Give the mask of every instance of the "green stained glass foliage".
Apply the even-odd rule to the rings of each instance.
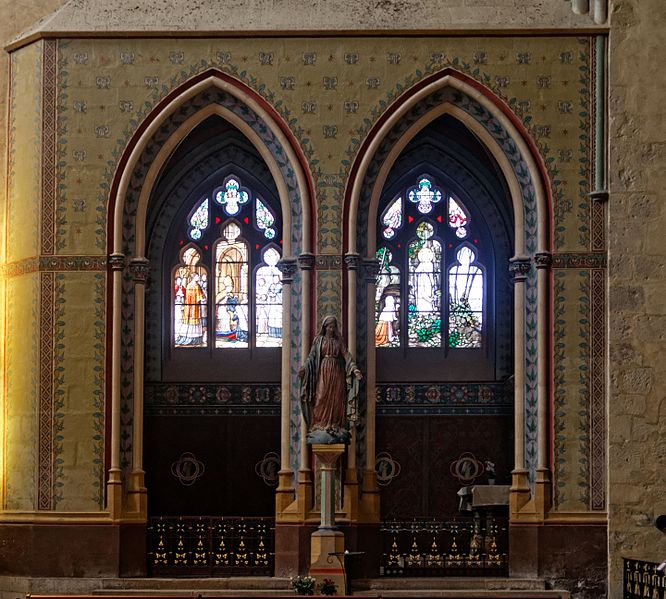
[[[375,253],[380,265],[376,280],[375,313],[376,317],[375,332],[375,347],[400,347],[400,305],[401,299],[400,272],[399,268],[392,264],[393,256],[387,248],[381,248]]]

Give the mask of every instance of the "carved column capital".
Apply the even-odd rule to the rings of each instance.
[[[145,258],[135,258],[130,260],[129,267],[130,272],[136,284],[137,283],[146,283],[150,270],[150,262]]]
[[[509,266],[509,270],[513,277],[515,282],[521,282],[525,281],[529,272],[531,268],[531,260],[527,257],[515,257],[510,260]]]
[[[361,262],[365,276],[367,282],[373,284],[376,282],[376,278],[379,272],[379,260],[375,258],[363,258]]]
[[[347,266],[348,270],[357,270],[359,267],[361,262],[359,254],[355,253],[349,253],[344,256],[344,261]]]
[[[280,270],[282,274],[282,284],[288,284],[292,283],[298,267],[296,258],[282,258],[277,265]]]
[[[537,269],[547,269],[551,267],[552,263],[552,255],[548,252],[539,252],[534,255],[534,262]]]
[[[113,253],[109,255],[108,262],[110,266],[112,271],[121,271],[125,269],[126,263],[126,258],[124,254],[120,253]]]
[[[313,270],[315,265],[315,258],[314,254],[308,253],[304,253],[298,256],[298,265],[301,270]]]

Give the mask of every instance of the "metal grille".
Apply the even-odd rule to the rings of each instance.
[[[478,517],[445,521],[428,520],[396,521],[382,522],[381,529],[383,552],[379,575],[388,576],[471,576],[488,575],[495,576],[508,574],[508,558],[507,553],[508,541],[507,522],[506,518],[499,518],[489,514],[484,518]]]
[[[226,576],[233,575],[256,576],[272,576],[274,567],[274,518],[210,517],[156,517],[150,519],[148,527],[148,566],[150,575],[187,576]]]
[[[666,579],[663,571],[657,571],[658,564],[654,563],[624,558],[624,599],[664,599],[666,586]]]

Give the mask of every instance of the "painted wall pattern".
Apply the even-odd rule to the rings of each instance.
[[[450,65],[484,84],[502,98],[533,136],[544,161],[552,185],[555,265],[559,254],[587,259],[593,241],[590,236],[592,209],[587,198],[592,174],[591,66],[594,60],[591,39],[570,37],[518,38],[406,38],[383,38],[123,40],[71,40],[58,42],[57,59],[48,45],[43,89],[57,91],[55,124],[49,115],[50,99],[41,98],[34,68],[22,68],[22,63],[43,64],[39,43],[13,54],[11,133],[14,140],[21,126],[28,127],[29,98],[33,97],[32,145],[21,135],[20,152],[32,147],[32,170],[16,154],[18,146],[10,144],[10,173],[9,222],[26,224],[34,234],[8,240],[10,268],[2,268],[16,287],[23,271],[55,272],[38,257],[36,210],[23,213],[27,198],[39,196],[26,184],[50,157],[48,143],[40,156],[41,139],[35,133],[44,122],[56,127],[56,197],[51,200],[47,176],[42,179],[42,212],[54,211],[54,253],[64,259],[81,258],[63,267],[64,271],[85,269],[84,260],[103,270],[106,251],[106,202],[116,163],[132,133],[157,101],[182,81],[213,66],[250,85],[284,117],[308,161],[316,189],[317,221],[316,254],[339,257],[342,247],[342,197],[349,169],[364,136],[396,97],[425,76]],[[599,425],[580,417],[581,410],[589,415],[591,377],[598,389],[599,348],[581,348],[584,328],[579,321],[603,317],[604,296],[597,283],[583,285],[591,266],[583,265],[579,275],[572,269],[555,271],[554,368],[556,505],[563,510],[603,509],[604,499],[598,490],[590,496],[590,478],[598,482],[603,475]],[[78,307],[64,313],[63,381],[56,380],[54,394],[62,387],[66,395],[87,393],[86,419],[69,423],[51,436],[54,442],[62,435],[67,491],[52,492],[50,501],[66,509],[100,506],[103,456],[103,400],[105,393],[105,335],[103,313],[106,290],[105,275],[64,272],[59,280],[65,289],[78,287],[83,276],[94,291],[86,297],[95,308],[81,325]],[[317,275],[317,314],[340,310],[342,268],[331,258],[332,268],[319,268]],[[92,448],[93,459],[84,470],[70,469],[72,456],[66,452],[78,442]],[[94,373],[88,390],[77,389],[69,382],[80,367]],[[79,356],[67,345],[82,325],[88,333]],[[300,278],[293,283],[293,330],[299,330],[298,311]],[[297,409],[292,410],[292,448],[298,445]],[[21,297],[32,303],[39,293],[24,286]],[[20,355],[31,364],[40,363],[13,349],[8,331],[10,355]],[[294,354],[300,360],[298,341],[292,341]],[[42,234],[42,255],[50,252]],[[598,433],[590,447],[590,428]],[[595,365],[594,377],[587,376],[592,361]],[[292,369],[292,394],[295,388],[295,365]],[[7,482],[8,489],[19,484],[17,479]],[[87,495],[68,490],[87,489]],[[27,238],[34,244],[21,249]]]

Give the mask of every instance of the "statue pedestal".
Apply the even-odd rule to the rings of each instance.
[[[344,535],[335,526],[335,474],[337,462],[345,450],[345,444],[313,444],[312,449],[321,467],[321,510],[320,527],[311,536],[311,562],[309,574],[317,579],[317,588],[326,579],[333,580],[338,590],[338,594],[344,594],[345,584],[345,574],[342,560],[338,556],[344,552]]]

